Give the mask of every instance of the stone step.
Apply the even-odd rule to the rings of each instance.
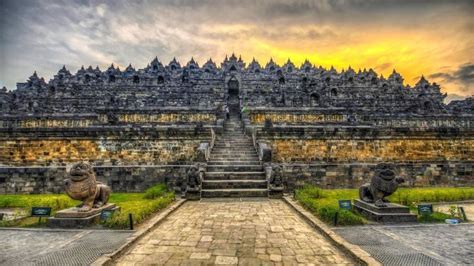
[[[217,140],[215,143],[215,145],[232,146],[253,146],[253,141],[249,140],[235,141],[237,140]]]
[[[239,146],[231,145],[226,145],[221,144],[217,145],[214,145],[213,149],[231,150],[255,150],[254,146],[252,144],[244,145],[237,145]]]
[[[201,197],[205,198],[222,197],[268,197],[268,190],[266,189],[217,189],[213,190],[205,189],[207,190],[202,190],[201,195]]]
[[[243,143],[235,144],[223,142],[217,142],[214,144],[214,148],[247,148],[249,147],[254,148],[253,143],[251,142],[247,143]]]
[[[258,172],[263,171],[263,166],[259,165],[251,165],[246,164],[242,165],[217,165],[207,166],[207,171],[210,172]]]
[[[216,141],[220,142],[237,143],[235,144],[241,143],[245,143],[252,142],[252,140],[250,137],[234,136],[219,136]]]
[[[253,146],[247,147],[234,147],[228,146],[230,147],[215,147],[213,148],[211,153],[217,152],[218,153],[225,152],[238,153],[236,152],[251,153],[256,153],[256,151],[254,147]]]
[[[244,151],[242,150],[238,151],[230,149],[231,150],[225,151],[226,150],[220,151],[213,151],[211,152],[211,156],[215,156],[232,157],[230,158],[243,156],[250,157],[259,157],[254,149],[253,151],[249,149]]]
[[[233,135],[246,136],[243,130],[243,128],[239,127],[235,127],[237,128],[224,128],[223,130],[223,134],[221,135]]]
[[[219,139],[215,141],[215,145],[220,145],[227,146],[231,145],[232,146],[253,146],[253,141],[249,139],[247,140],[219,140]]]
[[[233,180],[231,179],[238,180],[265,180],[266,178],[265,173],[263,172],[206,172],[205,175],[204,180]]]
[[[211,155],[210,158],[210,160],[217,160],[215,161],[223,160],[227,160],[232,161],[230,160],[245,161],[259,161],[259,160],[258,156],[254,155],[256,156],[247,155],[249,156],[243,155],[234,155],[224,156],[226,155],[215,156]]]
[[[244,144],[253,143],[252,139],[250,138],[243,138],[237,137],[233,136],[235,137],[228,137],[224,138],[222,137],[218,137],[216,140],[216,142],[221,143],[238,144]]]
[[[214,144],[216,145],[223,146],[238,146],[245,147],[252,146],[253,148],[253,141],[249,140],[235,141],[237,140],[216,140]]]
[[[237,154],[241,152],[244,153],[253,154],[257,154],[256,150],[255,150],[252,145],[251,147],[241,147],[237,148],[229,147],[218,147],[212,150],[211,154],[218,153],[228,153]]]
[[[244,161],[234,160],[211,160],[209,161],[208,162],[208,166],[233,165],[260,165],[260,161],[248,160]]]
[[[233,143],[225,141],[216,141],[214,145],[214,147],[249,147],[253,147],[253,142],[249,141],[236,143],[235,142]]]
[[[224,158],[228,157],[232,158],[244,156],[248,156],[252,157],[256,156],[258,157],[255,151],[245,151],[247,152],[241,151],[232,151],[226,152],[228,151],[220,152],[214,152],[214,150],[211,154],[211,157],[219,157]]]
[[[212,151],[210,155],[213,156],[218,156],[229,157],[231,158],[244,156],[247,157],[259,157],[254,149],[253,151],[249,149],[244,151],[242,150],[239,151],[230,149],[229,151],[216,151],[218,152]]]
[[[250,138],[246,138],[232,137],[225,138],[219,137],[221,138],[217,138],[216,142],[221,143],[238,144],[246,144],[253,143],[253,142]]]
[[[251,153],[245,154],[239,152],[227,153],[216,153],[216,155],[213,151],[211,154],[211,159],[214,158],[218,158],[222,160],[228,159],[232,159],[245,158],[245,159],[258,161],[259,160],[257,154],[254,152],[252,155]]]
[[[227,150],[240,151],[251,150],[255,151],[255,150],[254,146],[249,144],[250,145],[241,145],[237,146],[229,145],[214,145],[213,150],[217,149],[218,150]]]
[[[248,180],[243,179],[245,180],[203,180],[202,185],[202,189],[237,189],[248,188],[253,189],[257,188],[266,189],[268,185],[267,180],[254,180],[246,179]]]

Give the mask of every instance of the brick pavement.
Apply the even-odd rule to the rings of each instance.
[[[121,245],[125,242],[132,232],[128,231],[110,230],[82,230],[40,229],[12,229],[9,228],[0,230],[0,265],[9,265],[7,266],[19,265],[88,265],[104,254],[113,252]]]
[[[380,225],[333,228],[334,231],[350,242],[359,246],[385,265],[471,265],[474,260],[474,223],[457,225],[439,224],[399,225]]]
[[[281,200],[266,200],[263,201],[188,202],[171,215],[160,225],[138,242],[115,263],[119,265],[145,264],[172,265],[203,265],[218,264],[260,265],[337,264],[352,264],[351,260],[337,250],[321,235],[308,225]]]

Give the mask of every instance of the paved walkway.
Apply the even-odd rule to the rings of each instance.
[[[72,265],[89,265],[102,255],[113,252],[121,245],[125,242],[127,237],[131,235],[132,231],[102,230],[61,230],[39,229],[0,229],[0,265]]]
[[[387,225],[359,226],[339,228],[332,229],[350,242],[359,246],[385,265],[472,265],[474,261],[474,224],[446,225],[448,224],[430,224],[426,225]]]
[[[315,264],[319,265],[352,264],[350,260],[333,247],[327,240],[308,225],[281,200],[237,201],[233,198],[232,201],[225,201],[187,202],[155,229],[143,238],[126,254],[119,259],[117,264],[122,265],[142,264],[191,265],[230,264],[249,265],[280,265]]]

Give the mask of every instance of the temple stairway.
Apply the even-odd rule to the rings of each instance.
[[[250,138],[243,133],[243,127],[235,108],[231,108],[231,117],[225,121],[223,134],[217,138],[208,163],[206,173],[202,185],[202,191],[201,196],[205,198],[214,197],[268,197],[267,183],[264,170],[257,153]]]

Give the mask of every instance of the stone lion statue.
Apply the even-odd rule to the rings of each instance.
[[[187,186],[186,191],[191,192],[199,191],[201,186],[201,179],[200,174],[199,167],[196,163],[196,165],[191,166],[187,173]]]
[[[90,210],[93,208],[98,208],[106,204],[108,201],[111,190],[108,186],[100,182],[96,181],[96,177],[92,167],[88,162],[79,162],[74,164],[68,172],[68,179],[65,180],[65,191],[68,196],[75,200],[81,200],[83,202],[77,206],[79,212],[85,212]]]
[[[359,195],[361,200],[369,203],[374,203],[378,207],[386,207],[389,201],[384,198],[394,193],[397,189],[399,184],[405,182],[403,178],[395,176],[395,173],[392,165],[383,163],[384,164],[379,164],[376,168],[376,172],[372,179],[370,183],[365,184],[360,187],[359,191]]]
[[[187,199],[196,200],[200,199],[201,195],[201,190],[202,178],[204,171],[204,167],[202,164],[198,163],[189,168],[189,169],[186,173],[186,188],[184,192],[184,194]]]
[[[283,184],[282,167],[276,164],[272,164],[271,167],[271,174],[269,178],[268,177],[269,189],[272,190],[282,191],[284,186]]]

